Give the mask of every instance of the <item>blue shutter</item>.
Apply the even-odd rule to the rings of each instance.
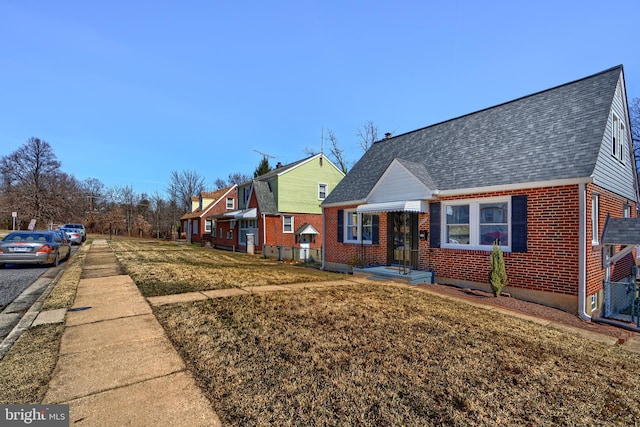
[[[337,221],[338,226],[337,235],[337,241],[339,242],[343,242],[344,240],[344,211],[342,210],[338,210],[337,213],[338,216]]]
[[[513,196],[511,200],[512,239],[511,248],[512,252],[522,253],[527,252],[527,195],[520,195],[518,196]]]
[[[379,215],[372,215],[372,244],[379,244]]]
[[[439,248],[441,244],[441,202],[432,202],[429,204],[430,222],[429,243],[431,248]]]

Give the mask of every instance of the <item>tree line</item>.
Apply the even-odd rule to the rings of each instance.
[[[0,229],[13,229],[15,220],[15,229],[26,229],[31,220],[36,220],[36,229],[54,228],[65,223],[82,223],[92,233],[134,236],[151,236],[159,238],[171,238],[178,230],[180,217],[191,210],[191,197],[206,191],[213,191],[235,184],[241,184],[272,170],[267,157],[263,157],[253,172],[253,176],[239,172],[229,174],[226,179],[218,178],[213,183],[213,189],[208,189],[205,184],[205,178],[194,170],[171,171],[165,194],[156,191],[151,194],[136,192],[132,186],[107,186],[97,178],[89,178],[81,181],[63,171],[52,147],[47,141],[36,137],[31,137],[15,151],[0,158]],[[333,132],[329,131],[326,141],[330,143],[330,158],[346,173],[348,164]],[[377,138],[377,128],[369,121],[360,131],[363,136],[367,131],[370,138]],[[366,143],[361,140],[360,144],[372,145],[373,141]],[[308,154],[316,154],[306,150]]]

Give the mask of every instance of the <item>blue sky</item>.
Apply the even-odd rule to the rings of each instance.
[[[141,0],[79,1],[0,1],[0,155],[10,154],[32,136],[49,141],[64,170],[79,179],[98,178],[108,187],[131,185],[138,192],[165,192],[171,171],[193,170],[204,176],[208,186],[234,172],[252,174],[262,157],[254,149],[286,163],[306,157],[305,148],[320,151],[322,132],[331,129],[351,162],[361,156],[356,132],[368,120],[377,125],[381,137],[386,132],[399,134],[524,96],[624,64],[628,99],[640,97],[640,45],[635,28],[640,12],[640,1],[625,0],[609,3],[598,1],[382,1],[145,1]]]

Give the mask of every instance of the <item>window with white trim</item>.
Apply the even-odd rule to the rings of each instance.
[[[326,198],[328,190],[328,184],[324,183],[319,183],[318,186],[318,198],[319,200],[323,200]]]
[[[619,119],[617,115],[613,114],[612,123],[612,154],[618,161],[623,162],[624,160],[625,136],[625,127],[621,120]]]
[[[246,186],[243,190],[244,194],[244,205],[246,206],[248,203],[249,198],[250,194],[251,186],[247,187]]]
[[[212,230],[212,220],[210,219],[206,219],[205,222],[205,231],[206,233],[210,233]]]
[[[293,233],[294,231],[294,219],[293,215],[283,215],[283,233]]]
[[[509,215],[510,209],[510,198],[492,198],[479,200],[463,200],[447,202],[443,202],[444,207],[443,224],[443,247],[460,248],[466,248],[470,249],[491,247],[496,240],[501,246],[508,250],[510,243],[511,220]]]
[[[599,194],[593,194],[592,197],[591,220],[592,241],[592,245],[599,245],[599,226],[598,222],[599,216]]]
[[[598,293],[591,295],[591,310],[595,310],[597,308],[598,298]]]
[[[372,243],[373,223],[373,215],[370,213],[357,213],[356,210],[344,210],[344,216],[344,243],[359,243],[370,244]]]
[[[631,216],[631,206],[626,204],[623,207],[623,218],[630,218]]]
[[[229,209],[234,209],[235,204],[234,202],[234,198],[230,197],[226,199],[226,208]]]

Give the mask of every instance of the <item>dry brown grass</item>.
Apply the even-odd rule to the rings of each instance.
[[[110,243],[121,265],[136,283],[145,297],[238,287],[297,283],[330,280],[334,280],[339,275],[314,269],[298,267],[251,255],[220,250],[208,249],[190,245],[180,245],[156,241],[129,239],[117,239]]]
[[[43,325],[26,330],[0,361],[0,404],[32,404],[41,402],[47,390],[50,379],[58,358],[60,342],[64,328],[63,324],[53,324],[51,325]]]
[[[0,404],[26,404],[40,403],[46,392],[52,374],[57,362],[62,334],[64,329],[64,324],[53,324],[34,327],[25,331],[0,361]],[[63,308],[68,308],[73,305],[84,259],[90,245],[83,245],[68,263],[63,274],[42,307],[41,311]]]
[[[633,425],[640,416],[640,356],[614,346],[604,345],[514,318],[477,309],[412,289],[372,284],[226,298],[155,308],[155,313],[226,425],[361,425],[365,426],[408,425],[483,425]]]

